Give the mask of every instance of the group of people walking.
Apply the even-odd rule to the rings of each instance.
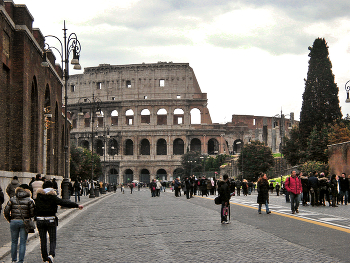
[[[54,262],[56,243],[56,234],[58,223],[58,219],[56,215],[58,205],[70,208],[76,208],[83,209],[83,206],[68,200],[60,199],[57,195],[56,180],[44,180],[39,173],[36,177],[30,184],[20,184],[18,179],[15,175],[5,191],[9,196],[9,200],[4,209],[4,216],[10,224],[11,240],[11,254],[12,262],[24,262],[26,247],[26,243],[28,235],[28,230],[25,225],[26,219],[34,219],[39,233],[41,248],[41,255],[44,262]],[[0,203],[4,203],[4,196],[0,187]],[[49,253],[47,250],[47,234],[49,237]],[[18,254],[17,252],[19,239],[20,240]]]

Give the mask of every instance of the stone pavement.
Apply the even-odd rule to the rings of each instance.
[[[230,225],[220,225],[219,206],[214,205],[213,200],[197,197],[187,200],[184,196],[177,198],[171,192],[161,193],[161,197],[151,198],[149,190],[143,189],[132,194],[126,190],[125,195],[118,192],[99,199],[85,209],[76,212],[70,217],[62,221],[58,233],[58,241],[55,262],[294,262],[348,262],[346,258],[326,250],[326,246],[343,250],[340,243],[348,240],[349,234],[336,231],[275,214],[265,215],[258,215],[256,209],[232,205],[232,219]],[[37,239],[27,245],[26,262],[41,262],[39,243]],[[312,247],[312,242],[321,241],[316,237],[319,232],[327,235],[326,245],[322,244],[317,247]],[[237,197],[233,201],[240,200],[256,199],[256,194],[248,197]],[[3,262],[10,262],[10,257],[3,258]]]
[[[0,262],[2,262],[1,259],[3,258],[10,253],[11,247],[11,242],[10,225],[6,220],[3,215],[3,210],[2,211],[0,217],[0,237],[1,235],[0,243]],[[63,220],[71,214],[78,210],[74,209],[72,209],[60,208],[59,206],[57,214],[59,219],[59,220]],[[102,197],[102,198],[106,196],[106,195],[99,195],[99,197],[95,198],[89,198],[89,196],[83,196],[79,197],[82,199],[78,203],[84,206],[88,205],[96,201]],[[28,242],[37,238],[38,238],[38,232],[36,229],[36,233],[28,235]],[[69,199],[74,202],[75,201],[75,197],[73,196]],[[3,204],[3,208],[4,210],[4,208],[6,204]],[[107,195],[112,194],[108,192],[107,192]]]

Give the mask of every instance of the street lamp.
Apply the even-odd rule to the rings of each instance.
[[[92,144],[91,151],[91,182],[90,193],[89,198],[95,198],[95,194],[93,181],[94,177],[94,161],[93,157],[94,151],[94,112],[97,110],[99,112],[101,111],[100,106],[101,101],[100,99],[95,97],[93,93],[92,101],[88,98],[83,98],[85,103],[87,103],[91,104],[91,108],[89,108],[90,112],[91,124],[91,146]],[[80,113],[84,112],[83,111],[82,107],[81,109],[80,107]],[[82,99],[78,99],[78,104],[80,104],[80,100]]]
[[[350,102],[350,96],[349,98],[350,94],[349,96],[350,88],[350,83],[349,85],[350,81],[350,80],[348,81],[347,81],[345,85],[345,89],[347,94],[347,97],[345,102],[348,103]]]
[[[45,38],[50,37],[57,39],[60,43],[61,48],[60,50],[55,47],[51,47],[49,44],[45,43],[47,50],[54,49],[60,54],[63,72],[63,77],[65,92],[65,108],[64,143],[64,178],[62,184],[62,199],[70,199],[68,186],[69,187],[68,171],[69,161],[68,155],[69,143],[69,134],[67,114],[67,108],[68,94],[67,96],[69,73],[69,55],[73,52],[73,59],[71,60],[71,64],[74,65],[73,69],[80,70],[79,58],[81,49],[81,46],[76,34],[72,32],[68,37],[65,22],[64,20],[64,26],[63,30],[64,32],[63,39],[63,43],[58,37],[51,35],[45,36]],[[46,61],[42,63],[47,63]]]

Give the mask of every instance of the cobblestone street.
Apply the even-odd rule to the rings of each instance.
[[[304,235],[307,228],[313,233],[318,232],[333,235],[335,240],[339,241],[346,240],[350,234],[330,229],[324,229],[319,226],[313,226],[310,230],[310,224],[277,215],[258,215],[255,209],[232,205],[231,225],[220,225],[219,206],[214,205],[213,200],[197,197],[187,200],[184,196],[177,198],[170,192],[162,193],[160,197],[151,198],[149,190],[143,189],[132,194],[127,190],[124,195],[118,191],[95,201],[81,211],[76,211],[73,216],[60,222],[55,262],[347,262],[346,256],[337,257],[321,247],[313,248],[302,243],[313,243],[314,235]],[[27,245],[26,262],[42,262],[40,252],[38,237]],[[335,245],[331,237],[327,242],[330,246]],[[253,195],[245,198],[253,200],[257,197]],[[8,255],[3,261],[11,262]],[[232,201],[243,199],[242,197],[235,197]],[[276,227],[282,230],[276,232]],[[294,229],[295,233],[288,233]],[[289,229],[283,226],[288,225]]]

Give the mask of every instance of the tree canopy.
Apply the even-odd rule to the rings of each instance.
[[[241,172],[243,172],[243,179],[246,179],[250,181],[256,181],[261,173],[266,173],[270,168],[274,166],[274,158],[271,149],[264,144],[258,141],[254,141],[249,144],[244,145],[241,153],[237,161],[237,165]]]
[[[338,94],[339,90],[336,83],[334,81],[334,76],[332,72],[332,65],[329,56],[327,42],[322,38],[317,38],[314,42],[312,47],[309,47],[309,67],[306,80],[305,81],[305,88],[303,96],[302,108],[300,114],[300,122],[299,126],[301,143],[303,147],[307,147],[307,139],[315,126],[317,131],[321,131],[324,125],[330,124],[337,120],[341,119],[342,115],[339,104]]]
[[[84,148],[78,147],[73,144],[72,146],[71,144],[70,159],[70,176],[73,180],[77,178],[79,178],[83,180],[88,179],[86,180],[91,179],[92,173],[91,175],[92,161],[92,154],[90,150]],[[94,180],[102,175],[102,167],[100,159],[100,156],[96,154],[93,155],[94,165]]]

